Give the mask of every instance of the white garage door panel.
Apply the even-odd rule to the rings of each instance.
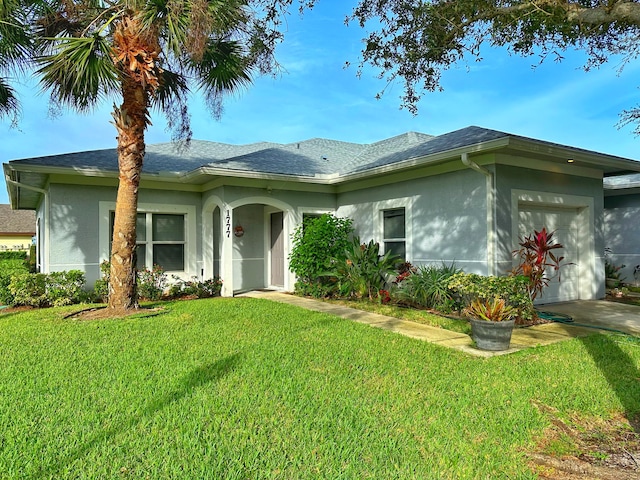
[[[554,232],[554,240],[563,245],[563,249],[553,249],[555,257],[564,256],[563,265],[560,276],[554,276],[555,272],[551,271],[548,275],[550,279],[549,285],[543,292],[542,296],[537,298],[535,303],[546,303],[573,300],[580,297],[580,284],[579,265],[580,257],[579,238],[580,234],[577,209],[569,209],[540,206],[532,206],[522,205],[519,212],[519,235],[521,239],[535,231],[539,231],[544,227],[550,232]]]

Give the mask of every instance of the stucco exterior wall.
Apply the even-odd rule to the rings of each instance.
[[[100,187],[87,187],[71,185],[50,184],[49,189],[49,211],[46,221],[47,234],[45,268],[46,272],[73,270],[81,270],[85,272],[87,284],[90,288],[99,277],[99,242],[98,237],[100,216],[99,211],[99,201],[115,201],[115,192],[112,188]]]
[[[339,194],[337,215],[352,218],[358,234],[363,242],[373,239],[378,242],[382,242],[382,225],[381,210],[405,206],[407,230],[407,260],[415,265],[452,263],[468,272],[487,274],[487,186],[485,176],[470,169],[465,169],[449,173],[408,180],[389,185],[380,186]]]
[[[110,187],[53,184],[49,185],[49,211],[47,219],[47,230],[45,272],[79,269],[85,272],[88,287],[92,287],[95,281],[100,275],[99,268],[100,262],[108,258],[108,232],[108,210],[104,210],[104,204],[115,204],[116,190]],[[200,209],[201,195],[196,193],[141,189],[139,195],[139,205],[169,205],[178,208],[185,206],[196,207],[194,219],[196,231],[201,231],[201,218]],[[185,261],[185,277],[199,275],[201,267],[201,235],[193,235],[188,241],[193,247],[193,253]]]
[[[611,251],[611,260],[613,264],[619,266],[625,264],[624,268],[620,270],[621,277],[625,283],[640,285],[640,193],[610,196],[604,198],[604,232],[605,244]]]

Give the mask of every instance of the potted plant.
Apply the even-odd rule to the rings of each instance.
[[[605,275],[606,287],[611,289],[619,287],[623,280],[620,270],[626,267],[624,264],[620,265],[616,265],[611,261],[609,257],[611,250],[609,249],[605,249]]]
[[[482,350],[497,351],[507,350],[509,348],[511,337],[517,314],[517,309],[507,304],[505,300],[495,296],[493,299],[475,299],[464,311],[470,322],[472,331],[472,337],[477,347]]]

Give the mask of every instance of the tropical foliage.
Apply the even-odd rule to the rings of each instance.
[[[399,257],[390,252],[380,255],[380,245],[372,240],[367,243],[361,243],[359,237],[355,237],[344,252],[344,256],[338,257],[333,260],[332,269],[326,273],[329,277],[334,277],[338,288],[339,295],[343,297],[376,299],[381,290],[385,290],[392,277],[396,272],[396,268],[400,261]]]
[[[511,306],[503,299],[495,296],[493,299],[474,299],[469,306],[465,308],[465,313],[468,317],[480,320],[495,322],[498,322],[512,320],[517,314],[517,310]]]
[[[529,279],[529,284],[528,289],[531,300],[534,301],[549,284],[550,280],[556,277],[560,280],[560,268],[568,263],[563,263],[564,256],[556,256],[552,250],[562,249],[563,245],[553,240],[554,232],[548,232],[544,227],[539,231],[535,231],[519,241],[520,248],[512,253],[518,258],[519,263],[514,269],[512,273],[515,275],[523,275]]]
[[[451,312],[455,307],[455,301],[452,290],[449,286],[449,281],[453,275],[461,273],[461,269],[457,268],[454,263],[448,264],[443,263],[439,266],[435,265],[423,266],[407,270],[411,274],[400,273],[396,280],[398,287],[396,295],[399,300],[414,306],[429,308],[433,308],[442,312]]]

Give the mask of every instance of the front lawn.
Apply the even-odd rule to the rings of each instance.
[[[124,319],[100,320],[63,319],[78,306],[0,314],[0,478],[184,478],[243,479],[367,478],[522,479],[535,478],[524,455],[550,424],[549,410],[564,418],[640,414],[640,342],[603,334],[485,360],[329,315],[265,300],[217,298],[164,304],[164,310],[145,313]]]

